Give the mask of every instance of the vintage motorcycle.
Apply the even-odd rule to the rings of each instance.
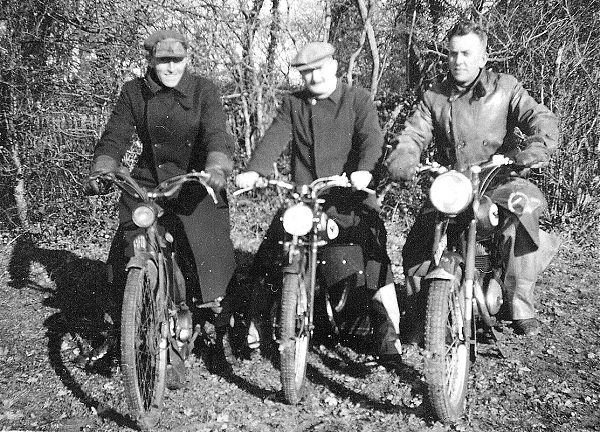
[[[472,166],[464,172],[449,170],[436,164],[428,164],[419,169],[421,173],[427,173],[434,178],[429,191],[430,200],[436,211],[436,221],[430,269],[424,280],[428,289],[426,306],[424,344],[425,351],[424,372],[430,403],[436,416],[443,422],[452,423],[459,419],[465,408],[470,366],[477,356],[478,334],[484,334],[497,343],[496,317],[503,303],[500,257],[498,249],[500,229],[512,217],[520,215],[526,210],[528,196],[519,192],[513,192],[504,200],[491,200],[490,187],[514,175],[524,167],[517,167],[507,156],[495,155],[489,162]]]
[[[217,200],[214,190],[205,182],[209,174],[194,172],[173,177],[164,181],[152,190],[148,190],[137,183],[129,174],[127,169],[121,168],[115,172],[104,175],[101,180],[115,185],[128,194],[140,201],[132,214],[133,223],[145,231],[134,240],[134,255],[127,264],[127,277],[121,312],[121,364],[125,390],[132,415],[142,430],[152,429],[159,422],[166,383],[166,371],[172,355],[187,357],[192,350],[197,336],[204,333],[204,327],[198,324],[193,330],[192,313],[186,302],[185,280],[176,256],[176,245],[172,234],[160,227],[159,218],[163,215],[162,200],[174,196],[188,181],[202,184],[216,204]],[[202,308],[209,308],[215,305],[211,303],[193,305]]]
[[[331,253],[331,246],[326,246],[339,235],[339,225],[323,211],[323,196],[334,188],[353,188],[346,174],[315,179],[311,184],[299,186],[286,181],[274,179],[262,179],[256,187],[264,187],[271,185],[288,192],[290,198],[283,213],[282,221],[286,236],[283,242],[285,260],[283,264],[283,281],[280,300],[275,302],[275,310],[272,314],[273,335],[279,345],[281,377],[284,399],[288,404],[296,404],[302,396],[305,382],[308,352],[315,325],[315,308],[326,310],[328,330],[339,332],[336,322],[336,315],[345,305],[351,285],[360,286],[361,282],[357,278],[364,278],[364,266],[362,248],[355,244],[336,244],[334,248],[344,248],[343,254]],[[353,284],[346,284],[338,295],[330,295],[328,288],[333,280],[352,280]],[[233,195],[238,195],[254,188],[236,190]],[[375,193],[366,189],[366,193]]]

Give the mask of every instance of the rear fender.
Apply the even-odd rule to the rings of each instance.
[[[462,274],[461,265],[464,261],[461,255],[455,252],[445,251],[440,259],[439,264],[425,276],[425,279],[438,279],[451,281]]]

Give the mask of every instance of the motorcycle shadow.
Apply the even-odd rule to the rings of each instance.
[[[307,366],[307,377],[312,384],[325,387],[339,399],[346,399],[356,405],[390,414],[412,414],[424,419],[430,419],[425,404],[414,406],[413,402],[416,398],[422,401],[424,389],[421,379],[421,374],[412,364],[406,363],[397,364],[392,367],[385,367],[381,365],[370,356],[358,353],[346,345],[337,343],[334,347],[314,346],[312,351],[317,354],[317,361],[309,362]],[[382,394],[377,394],[377,389],[384,389],[388,397],[384,399]],[[386,383],[381,387],[382,382]]]
[[[44,297],[42,305],[59,310],[45,319],[43,324],[46,328],[48,361],[66,389],[89,409],[94,408],[101,418],[112,421],[119,425],[135,428],[134,422],[113,408],[109,407],[86,392],[76,376],[76,369],[82,369],[88,374],[95,374],[103,379],[112,378],[118,363],[118,349],[112,350],[92,366],[86,364],[87,353],[105,341],[111,324],[107,321],[108,305],[103,263],[97,260],[81,257],[67,250],[57,249],[46,249],[37,245],[35,239],[30,236],[21,236],[15,243],[9,263],[10,287],[17,290],[28,289],[43,293]]]

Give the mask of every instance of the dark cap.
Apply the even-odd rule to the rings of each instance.
[[[158,30],[150,35],[144,42],[143,45],[147,52],[156,58],[167,57],[186,57],[187,53],[187,42],[184,36],[180,33],[174,30]]]
[[[292,60],[291,65],[300,71],[317,68],[323,64],[327,59],[331,58],[335,51],[335,48],[330,44],[326,42],[310,42],[300,49]]]

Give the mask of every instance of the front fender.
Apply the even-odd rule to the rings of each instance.
[[[297,248],[293,248],[295,249],[290,249],[289,254],[292,254],[288,258],[287,263],[282,270],[284,274],[289,273],[300,274],[304,269],[304,260],[303,258],[304,254],[303,250]]]
[[[154,256],[148,252],[144,252],[134,255],[136,256],[131,257],[126,266],[126,270],[133,268],[138,268],[140,269],[144,267],[145,263],[149,260],[156,264]]]
[[[460,266],[464,261],[461,255],[455,252],[445,251],[442,256],[438,265],[425,276],[425,279],[439,279],[453,281],[456,277],[456,276],[461,274]]]

